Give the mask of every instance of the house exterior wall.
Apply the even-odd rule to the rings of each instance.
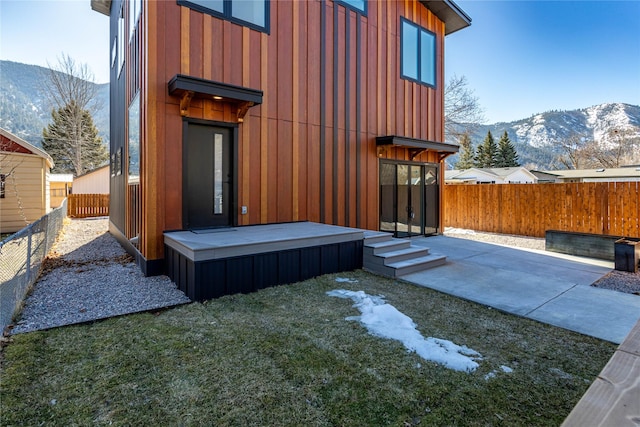
[[[392,148],[379,153],[375,141],[376,136],[395,135],[434,141],[444,141],[443,110],[443,74],[444,24],[418,1],[369,1],[366,17],[334,1],[270,1],[270,35],[180,5],[175,1],[143,2],[141,20],[132,38],[126,29],[125,64],[121,75],[117,63],[112,71],[111,153],[122,151],[121,165],[126,165],[126,110],[139,87],[141,99],[140,192],[142,224],[138,249],[146,259],[163,259],[163,231],[182,228],[182,158],[183,118],[180,113],[180,98],[168,94],[167,83],[176,73],[264,91],[263,104],[249,108],[243,122],[238,124],[236,105],[210,99],[192,99],[186,118],[237,124],[237,205],[249,208],[245,216],[236,211],[234,220],[237,225],[261,224],[305,220],[377,230],[379,224],[378,167],[380,158],[440,163],[439,154],[427,151],[412,159],[407,148]],[[402,17],[436,34],[436,84],[434,89],[400,78],[400,21]],[[112,158],[111,180],[112,222],[124,233],[128,205],[126,172],[119,174]],[[122,1],[111,2],[111,41],[118,32],[117,22]],[[129,22],[127,6],[123,8],[125,22]]]
[[[79,177],[74,178],[73,185],[73,194],[109,194],[109,187],[110,171],[108,167],[103,167]]]
[[[68,182],[57,182],[49,180],[49,206],[54,209],[60,206],[65,198],[66,198],[67,194],[71,192],[72,185]]]
[[[508,176],[504,177],[504,183],[534,183],[537,181],[534,176],[528,173],[523,169],[514,172]]]
[[[30,223],[35,221],[50,211],[49,202],[49,187],[47,177],[49,169],[45,159],[37,155],[30,154],[2,152],[2,170],[7,171],[15,168],[12,174],[5,179],[5,197],[0,199],[0,233],[10,233],[18,231]]]

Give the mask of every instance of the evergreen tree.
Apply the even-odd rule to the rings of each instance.
[[[488,168],[495,167],[495,165],[497,154],[497,146],[490,131],[488,131],[487,135],[484,140],[482,144],[478,146],[477,152],[475,158],[475,167],[482,168]]]
[[[506,130],[499,141],[495,167],[515,167],[520,166],[518,155],[516,150],[514,146],[510,140],[508,136],[507,132]]]
[[[475,151],[468,133],[463,133],[460,138],[459,143],[461,150],[458,161],[454,164],[455,169],[468,169],[474,167],[474,161]]]
[[[88,110],[82,109],[75,101],[71,101],[61,108],[52,110],[52,122],[43,131],[43,138],[42,145],[44,150],[50,154],[55,164],[53,172],[60,173],[73,173],[76,177],[105,164],[109,157],[95,126],[91,115]]]

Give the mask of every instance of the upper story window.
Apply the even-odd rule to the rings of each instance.
[[[206,13],[264,32],[269,32],[269,0],[177,0],[178,4]]]
[[[118,67],[117,72],[119,77],[122,71],[124,63],[125,37],[124,35],[125,33],[124,8],[121,8],[118,20],[117,49],[117,57]]]
[[[367,4],[366,0],[335,0],[339,3],[343,4],[347,7],[363,14],[366,15],[367,11]]]
[[[130,33],[129,38],[133,37],[140,15],[142,6],[141,0],[129,0],[129,31]]]
[[[436,85],[436,37],[434,33],[423,28],[401,17],[401,77],[410,80],[433,87]]]

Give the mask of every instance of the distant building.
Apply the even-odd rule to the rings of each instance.
[[[35,221],[50,211],[49,180],[50,170],[54,165],[52,158],[45,152],[13,134],[0,128],[0,233],[13,233],[23,228],[30,223]]]
[[[49,174],[49,180],[50,206],[52,209],[60,206],[65,198],[72,192],[73,178],[73,174]]]
[[[106,165],[77,177],[73,181],[73,188],[74,194],[109,194],[109,186],[110,178],[109,165]]]
[[[472,168],[464,170],[449,170],[445,171],[445,184],[510,184],[533,183],[538,183],[538,178],[524,167],[505,167],[503,168]]]
[[[636,182],[640,181],[640,167],[636,166],[632,167],[589,169],[549,171],[544,171],[543,173],[557,176],[556,182],[561,183],[584,182]]]

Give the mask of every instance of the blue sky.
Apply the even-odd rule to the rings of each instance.
[[[486,0],[466,1],[456,1],[473,19],[472,26],[447,37],[445,44],[445,74],[447,79],[454,74],[467,76],[469,86],[475,93],[485,111],[487,123],[516,120],[549,110],[583,108],[605,102],[623,102],[640,105],[640,0],[614,1],[564,1]],[[0,59],[39,65],[54,64],[63,52],[80,62],[88,64],[99,83],[108,82],[109,55],[108,18],[91,10],[89,0],[0,0]]]
[[[447,79],[454,74],[465,76],[485,110],[487,123],[516,120],[553,109],[564,110],[582,108],[606,102],[622,102],[640,105],[640,1],[460,1],[455,2],[472,18],[472,26],[446,37],[445,46],[445,75]]]

